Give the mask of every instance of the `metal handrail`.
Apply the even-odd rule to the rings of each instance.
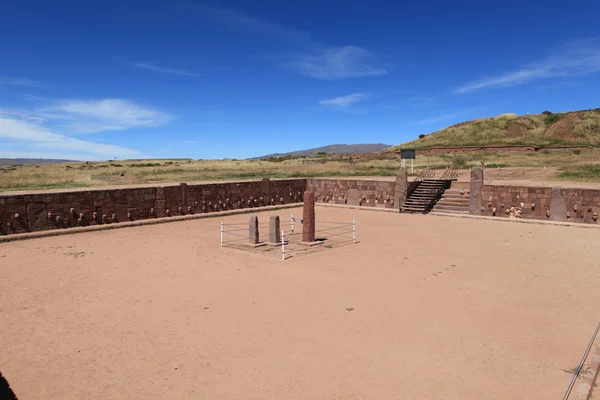
[[[438,179],[441,180],[457,180],[458,178],[458,170],[454,168],[447,168],[440,178]]]
[[[421,170],[421,171],[417,176],[414,181],[416,182],[418,181],[435,179],[435,170],[426,168],[426,169]]]

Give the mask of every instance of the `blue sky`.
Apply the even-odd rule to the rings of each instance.
[[[242,158],[338,143],[380,143],[397,144],[461,121],[504,113],[524,114],[600,107],[600,32],[597,21],[600,1],[577,1],[570,4],[533,1],[424,1],[412,2],[335,0],[243,1],[46,1],[6,0],[0,7],[0,157],[36,157],[82,159],[191,157],[196,158]]]

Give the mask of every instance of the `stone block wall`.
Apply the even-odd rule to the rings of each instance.
[[[547,187],[528,187],[483,185],[481,200],[481,215],[512,218],[517,210],[518,212],[517,218],[543,220],[565,221],[581,223],[598,224],[597,218],[600,211],[600,190],[551,188]]]
[[[108,190],[98,189],[82,191],[72,191],[18,195],[0,195],[0,235],[14,234],[91,225],[116,223],[126,221],[199,213],[215,212],[226,210],[301,202],[303,193],[307,184],[305,179],[282,180],[272,181],[265,179],[260,181],[195,185],[181,184],[168,186],[128,188]]]
[[[575,222],[588,223],[597,223],[597,218],[600,213],[600,190],[582,189],[563,189],[566,200],[567,220],[571,220]]]
[[[487,216],[510,217],[511,208],[520,210],[520,217],[526,219],[550,219],[547,215],[550,211],[552,196],[552,188],[547,188],[504,186],[483,185],[481,199],[481,215]]]
[[[395,182],[386,181],[374,181],[343,179],[307,179],[307,190],[314,192],[317,203],[326,203],[356,205],[367,207],[398,208],[394,203]]]
[[[267,206],[301,202],[305,190],[315,192],[316,203],[329,203],[393,209],[401,207],[394,199],[402,197],[396,191],[396,181],[373,181],[353,179],[298,179],[276,180],[263,179],[259,181],[191,185],[183,183],[175,185],[113,189],[100,189],[17,195],[0,195],[0,235],[4,235],[101,224],[108,224],[135,220]],[[483,176],[476,184],[471,180],[471,214],[507,218],[518,218],[563,221],[597,224],[600,211],[600,190],[483,185]],[[417,184],[413,182],[406,182],[403,189],[409,196]]]
[[[267,178],[259,182],[246,182],[223,184],[187,185],[187,192],[186,199],[182,201],[186,207],[192,207],[203,212],[212,212],[226,210],[301,202],[303,194],[306,188],[306,179],[271,181]]]

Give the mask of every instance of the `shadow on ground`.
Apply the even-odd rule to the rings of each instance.
[[[17,398],[15,394],[11,388],[8,382],[1,372],[0,373],[0,399],[5,400],[17,400]]]

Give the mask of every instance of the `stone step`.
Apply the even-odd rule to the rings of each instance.
[[[470,198],[458,197],[454,197],[444,196],[440,198],[443,199],[451,201],[465,202],[468,203],[470,202]]]
[[[469,199],[470,197],[470,195],[466,194],[467,195],[463,195],[452,193],[445,192],[444,191],[443,196],[447,197],[458,198],[464,198]]]
[[[429,214],[434,215],[457,215],[455,214],[464,215],[468,215],[471,213],[468,211],[458,210],[438,210],[434,208]]]
[[[438,197],[439,196],[431,195],[421,195],[417,196],[411,196],[406,200],[424,200],[422,201],[433,199],[437,199]]]
[[[470,204],[467,200],[467,202],[459,201],[451,201],[443,199],[440,199],[437,203],[438,205],[451,206],[466,207],[468,208]]]
[[[412,207],[427,208],[431,208],[436,204],[432,203],[427,203],[429,204],[421,203],[406,203],[402,206],[405,207]]]
[[[447,190],[443,192],[445,194],[453,196],[466,197],[470,197],[470,193],[466,193],[462,194],[460,192],[456,192],[449,190]]]
[[[464,204],[468,204],[470,203],[470,199],[461,198],[443,197],[439,199],[444,201],[453,202]]]
[[[434,208],[432,208],[436,211],[461,212],[465,211],[463,212],[469,213],[469,207],[446,205],[436,204]]]
[[[435,201],[435,199],[423,200],[407,199],[404,204],[416,204],[420,205],[433,204]]]
[[[436,194],[436,195],[440,193],[440,191],[434,190],[415,190],[411,195],[411,196],[417,194]]]
[[[402,210],[409,210],[422,211],[426,210],[427,207],[414,205],[413,205],[402,206]]]
[[[459,192],[455,192],[450,190],[446,190],[444,193],[448,195],[454,196],[465,197],[470,197],[470,193],[471,192],[462,194]]]

